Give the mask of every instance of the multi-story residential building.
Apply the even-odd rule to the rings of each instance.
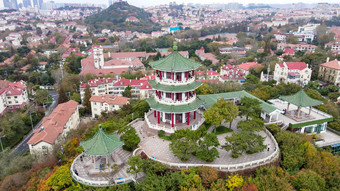
[[[277,64],[275,65],[274,74],[274,79],[278,82],[293,83],[300,84],[304,84],[304,85],[308,84],[311,78],[312,70],[303,62],[285,62],[282,64]]]
[[[26,105],[27,105],[29,101],[28,98],[28,92],[27,94],[26,86],[24,81],[15,82],[11,82],[6,80],[0,80],[0,116],[9,111],[14,111],[22,108]]]
[[[250,69],[253,68],[260,66],[262,65],[255,62],[246,62],[248,63],[244,63],[237,65],[232,65],[228,64],[222,67],[220,72],[221,76],[225,76],[225,75],[229,76],[233,76],[235,75],[238,80],[240,75],[244,77],[246,76],[250,73]]]
[[[118,110],[124,105],[130,102],[130,98],[122,97],[123,96],[105,94],[105,95],[98,96],[94,95],[90,98],[91,106],[92,118],[94,118],[100,116],[102,112],[111,112],[117,110]]]
[[[202,61],[206,60],[210,60],[212,63],[213,64],[215,65],[219,63],[219,62],[218,58],[217,60],[214,54],[210,53],[206,53],[204,47],[203,48],[202,46],[200,50],[196,50],[195,53]]]
[[[27,143],[29,147],[31,154],[38,154],[36,155],[46,154],[50,153],[53,149],[54,145],[58,144],[63,142],[66,137],[67,132],[78,127],[80,121],[79,117],[78,106],[78,102],[71,100],[69,101],[58,105],[54,110],[48,117],[44,117],[42,124],[39,128],[34,130],[34,133]]]
[[[340,87],[340,61],[339,61],[336,59],[332,61],[329,61],[320,65],[319,70],[318,78],[323,81],[334,84],[335,85],[339,87]]]
[[[338,43],[329,43],[325,44],[325,48],[326,48],[330,47],[332,51],[335,51],[340,52],[340,42],[336,42]]]
[[[151,86],[148,82],[148,80],[142,80],[126,79],[122,78],[118,80],[114,78],[101,78],[103,79],[99,79],[89,80],[88,83],[82,83],[80,87],[80,91],[81,99],[83,100],[85,92],[85,89],[87,84],[89,85],[92,92],[92,95],[98,95],[96,96],[107,94],[113,94],[122,96],[122,94],[126,87],[130,86],[131,88],[132,98],[136,99],[139,98],[143,99],[146,98],[150,97],[153,91]]]
[[[318,46],[307,44],[290,44],[282,43],[278,43],[277,45],[277,49],[279,50],[283,50],[287,48],[292,48],[296,51],[305,51],[314,52],[317,47]]]
[[[90,80],[86,83],[81,83],[80,88],[81,101],[82,100],[83,100],[85,92],[86,85],[89,85],[90,89],[91,89],[92,95],[98,95],[111,94],[115,93],[113,91],[113,86],[116,81],[117,83],[117,79],[115,78],[101,78],[97,79]]]
[[[197,76],[197,79],[200,80],[218,80],[220,76],[221,75],[217,72],[212,70],[207,70],[209,71],[198,71],[196,72]]]
[[[241,83],[245,81],[245,75],[240,69],[240,68],[236,66],[238,65],[234,65],[228,64],[226,65],[221,67],[221,75],[219,80],[222,82],[231,81],[236,81]]]

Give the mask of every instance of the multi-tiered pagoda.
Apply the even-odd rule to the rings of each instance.
[[[195,91],[202,83],[195,80],[195,71],[200,65],[200,64],[190,59],[184,57],[178,53],[176,44],[174,43],[173,52],[167,57],[154,62],[150,63],[151,67],[155,70],[156,75],[155,80],[148,81],[155,91],[154,97],[147,100],[152,110],[146,117],[149,127],[157,129],[162,129],[162,128],[174,130],[174,129],[187,128],[196,129],[204,120],[201,112],[197,112],[198,108],[202,106],[203,102],[196,97]]]

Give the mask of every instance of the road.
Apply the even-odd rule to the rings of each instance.
[[[17,156],[20,156],[26,152],[29,148],[27,144],[28,140],[33,136],[33,130],[31,130],[28,134],[24,136],[24,137],[19,144],[18,144],[11,150],[14,152],[16,152]],[[49,108],[46,110],[45,115],[45,116],[49,116],[54,109],[55,109],[58,104],[58,96],[57,92],[53,91],[48,91],[48,93],[52,96],[53,100],[53,101]],[[34,129],[38,128],[41,126],[43,119],[39,122],[39,123],[34,126]]]

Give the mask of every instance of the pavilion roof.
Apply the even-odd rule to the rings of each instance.
[[[288,102],[293,104],[297,106],[303,107],[314,106],[322,104],[323,102],[312,98],[307,95],[303,89],[300,90],[300,91],[292,95],[284,96],[280,96],[280,100],[281,99]]]
[[[158,70],[170,72],[177,72],[186,71],[195,70],[200,67],[200,64],[191,59],[186,58],[176,51],[173,51],[170,55],[157,61],[151,62],[150,65],[153,69]]]
[[[192,83],[184,85],[166,85],[158,83],[154,80],[150,80],[149,83],[152,87],[153,89],[157,90],[173,92],[194,91],[192,90],[194,90],[198,88],[198,87],[202,85],[202,82],[196,81],[195,81]]]
[[[158,111],[173,113],[182,113],[194,111],[204,104],[204,103],[202,100],[198,99],[190,103],[181,105],[170,105],[162,104],[154,100],[156,99],[152,98],[148,98],[146,100],[151,108]]]
[[[81,141],[80,144],[83,148],[86,154],[91,155],[106,155],[110,154],[119,148],[123,145],[123,142],[121,142],[116,134],[108,134],[103,131],[101,127],[99,129],[94,136],[90,139],[85,141]]]

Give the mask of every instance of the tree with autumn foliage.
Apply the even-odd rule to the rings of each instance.
[[[82,105],[85,107],[85,112],[89,114],[90,112],[91,114],[91,104],[90,99],[92,95],[92,93],[89,85],[87,84],[85,88],[85,91]]]

